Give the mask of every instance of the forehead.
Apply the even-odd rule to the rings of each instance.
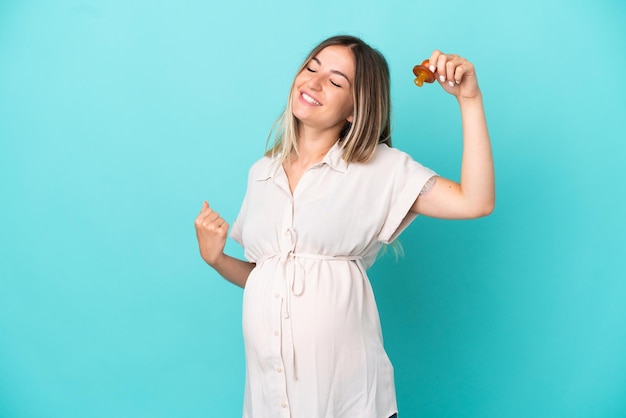
[[[353,76],[355,71],[355,62],[353,53],[349,47],[340,45],[332,45],[324,48],[311,58],[316,61],[321,65],[329,68],[333,70],[338,70],[347,74],[348,75]]]

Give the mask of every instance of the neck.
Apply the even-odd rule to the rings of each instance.
[[[321,161],[337,140],[337,139],[330,141],[321,141],[323,140],[312,141],[298,140],[298,154],[293,156],[295,160],[305,163],[307,162],[314,163]]]
[[[322,160],[326,154],[338,140],[339,132],[332,131],[318,132],[313,132],[309,129],[300,129],[300,134],[297,139],[298,149],[298,154],[292,155],[292,161],[296,161],[304,163],[315,163]]]

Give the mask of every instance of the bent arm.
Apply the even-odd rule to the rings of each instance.
[[[495,207],[495,186],[493,158],[482,98],[482,94],[478,86],[475,71],[471,63],[457,55],[447,55],[435,50],[430,60],[432,68],[436,68],[439,82],[444,90],[457,98],[460,108],[462,120],[463,148],[460,183],[443,178],[438,178],[435,184],[428,192],[417,198],[411,209],[413,212],[439,218],[456,219],[476,218],[490,214]]]
[[[224,253],[222,253],[219,259],[209,264],[212,267],[223,277],[230,282],[242,288],[244,288],[249,275],[256,265],[255,263],[250,263],[230,256]]]

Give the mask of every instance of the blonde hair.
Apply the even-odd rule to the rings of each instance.
[[[381,53],[356,37],[345,35],[339,35],[324,40],[311,51],[298,70],[298,75],[316,55],[326,47],[337,45],[348,47],[352,51],[355,61],[355,77],[353,85],[353,123],[346,122],[338,140],[343,148],[343,159],[349,162],[367,162],[373,155],[378,143],[384,143],[391,147],[391,131],[390,116],[391,112],[389,68],[385,59]],[[293,96],[293,83],[284,112],[274,123],[268,137],[268,144],[274,138],[272,146],[264,154],[271,157],[278,155],[281,162],[286,160],[293,152],[297,152],[298,121],[292,112]]]

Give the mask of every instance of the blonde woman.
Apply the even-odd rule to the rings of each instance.
[[[243,327],[246,361],[246,380],[243,417],[388,418],[397,415],[393,369],[384,349],[378,312],[366,273],[383,244],[392,242],[418,214],[441,218],[475,218],[491,213],[495,201],[493,161],[480,90],[472,63],[458,56],[434,51],[428,62],[444,91],[456,97],[461,110],[463,131],[463,152],[460,183],[445,179],[391,146],[389,72],[384,56],[361,40],[350,36],[336,36],[323,41],[309,54],[295,77],[285,110],[274,133],[275,142],[263,157],[250,168],[246,194],[239,214],[232,227],[231,236],[244,247],[246,262],[224,254],[229,225],[205,202],[194,224],[202,258],[222,276],[243,289]]]

